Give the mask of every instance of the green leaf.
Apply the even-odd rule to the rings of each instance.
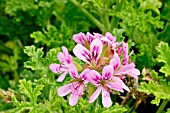
[[[28,61],[24,63],[24,67],[29,68],[31,68],[33,70],[41,70],[43,66],[41,62],[42,62],[42,57],[44,53],[42,50],[42,48],[39,48],[36,50],[35,46],[31,45],[33,46],[26,46],[24,50],[24,54],[25,53],[29,56],[31,57],[31,61]]]
[[[73,50],[72,49],[74,45],[74,43],[72,39],[71,41],[72,35],[71,36],[72,32],[71,29],[70,29],[64,24],[62,24],[58,30],[55,26],[51,25],[48,25],[45,30],[44,28],[42,33],[42,31],[38,31],[34,32],[31,34],[30,33],[30,37],[35,39],[36,40],[33,42],[38,43],[46,44],[47,46],[54,47],[59,47],[64,46],[68,47],[69,50]]]
[[[13,111],[10,112],[14,113],[17,113],[24,112],[28,110],[29,110],[29,113],[37,113],[41,111],[42,112],[41,108],[42,104],[43,103],[37,103],[37,98],[41,93],[40,91],[42,90],[44,86],[42,85],[36,85],[35,89],[34,87],[33,89],[33,85],[31,81],[27,81],[24,79],[19,81],[20,83],[19,88],[20,86],[20,92],[24,94],[29,97],[29,101],[25,101],[27,100],[19,102],[16,98],[16,97],[13,93],[12,96],[12,100],[13,104],[17,107],[11,110]]]
[[[141,92],[144,92],[148,94],[149,96],[149,94],[153,94],[155,97],[155,99],[151,101],[152,104],[156,104],[158,106],[160,102],[161,99],[170,99],[170,92],[168,87],[170,86],[166,84],[166,81],[162,81],[162,82],[163,83],[159,82],[161,84],[155,83],[155,82],[151,80],[148,84],[144,82],[140,83],[142,84],[140,85],[138,90]]]
[[[125,38],[126,37],[122,36],[125,31],[124,29],[114,29],[112,33],[112,35],[116,37],[116,41],[119,42],[123,41]]]
[[[136,62],[138,68],[141,69],[142,69],[143,65],[144,66],[147,68],[153,69],[151,68],[154,66],[155,62],[154,57],[153,59],[152,49],[151,49],[147,46],[149,45],[143,44],[141,46],[140,44],[139,52],[140,50],[140,54],[137,55]]]
[[[168,108],[166,113],[170,113],[170,108]]]
[[[156,51],[157,50],[159,54],[157,58],[158,63],[159,62],[163,62],[164,64],[163,68],[162,66],[161,69],[159,71],[165,74],[166,78],[168,76],[170,76],[170,70],[169,72],[170,64],[170,58],[169,60],[170,49],[167,43],[163,42],[160,42],[158,46],[156,47]]]

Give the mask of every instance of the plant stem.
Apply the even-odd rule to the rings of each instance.
[[[125,106],[130,97],[131,97],[132,93],[133,92],[128,92],[126,95],[125,99],[121,102],[121,106]]]
[[[70,0],[70,2],[80,9],[94,24],[103,32],[104,30],[104,26],[93,16],[85,9],[83,8],[81,4],[80,4],[75,0]]]
[[[156,113],[162,113],[162,112],[167,104],[168,102],[168,100],[166,99],[164,99],[161,105],[157,111]]]
[[[119,18],[115,15],[115,16],[112,17],[110,28],[110,32],[112,32],[113,29],[118,27]],[[116,14],[116,12],[120,11],[122,7],[122,5],[125,0],[117,0],[116,6],[115,13]],[[120,1],[121,1],[121,2],[120,3]]]
[[[103,30],[104,35],[108,30],[109,32],[110,24],[107,12],[104,12],[101,17],[101,19],[104,25],[104,32]]]
[[[98,101],[98,97],[94,103],[92,103],[92,107],[91,108],[90,113],[95,113],[97,108]]]

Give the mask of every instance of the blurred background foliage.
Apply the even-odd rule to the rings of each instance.
[[[72,39],[73,34],[81,32],[89,32],[91,33],[96,32],[104,34],[109,31],[110,32],[117,37],[117,40],[122,41],[123,39],[129,43],[130,51],[134,50],[134,54],[130,57],[134,60],[137,67],[141,72],[143,76],[139,76],[139,85],[141,84],[139,91],[150,95],[152,100],[153,100],[155,96],[155,100],[150,103],[160,106],[161,99],[165,100],[167,104],[170,99],[170,93],[168,89],[170,82],[170,74],[168,70],[170,66],[169,59],[160,60],[166,57],[169,58],[170,30],[170,0],[88,0],[14,0],[0,0],[0,82],[1,80],[0,86],[1,90],[0,97],[0,111],[9,109],[18,106],[12,112],[18,112],[28,111],[27,107],[31,108],[32,104],[26,102],[31,98],[26,90],[34,90],[32,94],[34,95],[40,96],[35,106],[35,111],[29,110],[31,112],[38,112],[42,110],[41,107],[45,106],[44,111],[48,112],[51,109],[56,110],[67,109],[72,109],[72,112],[79,108],[73,107],[69,107],[64,99],[62,105],[58,96],[54,90],[58,90],[56,88],[64,84],[62,83],[58,85],[55,81],[55,78],[59,75],[55,75],[48,70],[49,63],[58,62],[56,56],[62,45],[66,46],[69,50],[71,52],[75,44]],[[137,107],[141,103],[138,101],[147,101],[138,97],[134,104],[136,107],[126,106],[126,108],[130,109],[128,112],[135,110]],[[119,113],[122,109],[123,113],[128,110],[121,107],[117,104],[109,109],[113,110],[116,105],[120,110],[114,111]],[[96,109],[102,112],[107,112],[99,106]],[[32,88],[33,84],[33,89],[23,88],[23,84]],[[85,100],[80,100],[80,106],[83,102],[90,106]],[[51,102],[60,103],[60,104],[55,105],[62,109],[56,109],[54,103]],[[28,97],[22,98],[22,94],[28,95]],[[162,53],[166,48],[167,50],[165,54]],[[25,79],[22,81],[18,82],[20,79]],[[19,100],[23,101],[20,104]],[[138,109],[135,111],[140,112]],[[156,86],[153,89],[152,86]],[[53,97],[50,95],[56,95]],[[20,108],[24,108],[21,111]],[[23,81],[28,80],[29,82]],[[165,41],[161,43],[160,41]],[[37,93],[35,90],[37,88]],[[160,88],[165,88],[164,90]],[[129,108],[132,107],[133,110]]]

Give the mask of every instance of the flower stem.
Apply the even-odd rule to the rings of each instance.
[[[108,14],[105,12],[104,12],[101,17],[101,19],[104,25],[104,32],[103,30],[104,35],[107,31],[109,31],[110,26],[109,17],[108,19]]]
[[[156,113],[162,113],[162,112],[167,104],[168,102],[168,100],[166,99],[164,99],[161,105],[157,111]]]
[[[82,5],[80,4],[75,0],[69,0],[69,1],[81,10],[93,23],[103,32],[104,30],[104,26],[93,16],[85,9],[84,9]]]
[[[132,93],[133,92],[128,92],[126,95],[125,99],[121,102],[121,106],[125,106],[130,97],[131,97]]]
[[[119,19],[116,15],[112,17],[110,28],[110,32],[112,32],[113,29],[118,27],[118,26]],[[121,10],[122,6],[122,5],[125,0],[117,0],[115,12],[115,14],[119,11]]]

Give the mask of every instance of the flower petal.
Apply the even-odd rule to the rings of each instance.
[[[59,64],[50,64],[50,66],[49,67],[52,72],[56,73],[60,73],[61,72],[60,69],[61,65]]]
[[[136,78],[134,79],[138,79],[138,76],[136,75],[140,75],[140,71],[138,69],[134,68],[132,68],[127,74],[130,76]]]
[[[86,36],[87,40],[90,45],[91,43],[95,38],[93,35],[88,32],[87,31]]]
[[[82,78],[82,80],[87,81],[87,76],[89,75],[90,69],[85,69],[82,73],[81,71],[80,78]]]
[[[102,78],[100,74],[96,71],[95,70],[91,70],[89,73],[89,75],[87,77],[88,81],[92,84],[96,86],[99,86],[100,82]]]
[[[78,44],[74,47],[73,52],[75,55],[76,56],[80,59],[90,64],[90,58],[91,54],[90,53],[85,47],[80,44]]]
[[[65,57],[63,53],[61,52],[59,52],[57,56],[58,60],[62,63],[63,62],[65,62]]]
[[[79,95],[72,93],[69,98],[69,104],[72,106],[76,105],[76,104],[78,101]]]
[[[59,88],[58,91],[58,95],[61,96],[65,96],[71,92],[73,90],[70,88],[71,84],[66,84],[68,85],[65,85]]]
[[[89,100],[89,103],[91,103],[95,101],[99,95],[102,89],[100,85],[97,89],[92,95]]]
[[[69,63],[69,73],[72,78],[78,78],[78,71],[75,65],[71,63],[70,65]]]
[[[105,35],[105,37],[107,37],[113,44],[116,40],[116,37],[112,36],[113,35],[109,32],[108,31]]]
[[[116,81],[112,82],[106,82],[106,86],[111,89],[116,90],[122,92],[123,92],[123,90],[122,85],[118,82],[114,82]]]
[[[116,52],[114,52],[114,57],[111,59],[109,64],[113,66],[114,70],[116,70],[120,65],[120,58]]]
[[[73,39],[76,43],[84,45],[85,41],[84,43],[86,37],[84,33],[80,32],[80,33],[73,35]]]
[[[122,84],[123,89],[124,89],[129,92],[130,92],[130,90],[124,83],[123,81]]]
[[[61,74],[57,80],[58,82],[62,82],[66,76],[68,72],[69,71],[66,71],[62,74]]]
[[[123,65],[126,65],[127,64],[129,60],[128,49],[128,43],[123,42],[125,43],[123,43],[123,48],[124,56]]]
[[[102,73],[102,79],[105,80],[109,80],[113,74],[113,69],[111,65],[108,65],[104,67]]]
[[[104,36],[98,33],[93,33],[95,37],[100,39],[100,38]]]
[[[119,70],[114,73],[116,75],[117,74],[118,75],[123,74],[127,74],[130,70],[131,72],[131,68],[132,70],[135,66],[135,64],[134,63],[130,63],[132,64],[125,65]]]
[[[102,91],[102,102],[103,106],[108,108],[109,107],[112,105],[112,101],[111,100],[109,91],[105,88],[103,86]]]
[[[102,52],[103,45],[101,40],[97,39],[94,39],[91,44],[90,46],[90,50],[92,54],[92,58],[95,58],[97,60],[100,56]]]
[[[117,81],[117,84],[121,85],[121,87],[127,91],[131,91],[129,89],[119,77],[117,77],[113,76],[112,78],[116,83]],[[122,92],[123,92],[123,91],[122,90]]]
[[[85,86],[82,82],[77,89],[79,97],[81,97],[84,91],[84,86]]]
[[[105,45],[106,43],[107,42],[109,46],[113,44],[112,43],[109,39],[105,37],[101,37],[101,39]]]
[[[68,50],[65,46],[62,46],[62,50],[64,55],[66,56],[69,55]]]

